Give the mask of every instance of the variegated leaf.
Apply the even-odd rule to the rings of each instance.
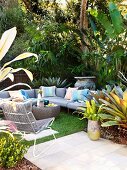
[[[13,73],[23,70],[27,75],[32,82],[33,80],[33,75],[29,70],[22,68],[17,68],[19,69],[14,69],[10,72]]]
[[[5,55],[8,51],[14,40],[16,36],[17,30],[16,32],[16,27],[14,27],[4,32],[0,40],[0,62],[2,60]]]
[[[12,60],[6,63],[5,63],[3,67],[5,67],[12,63],[16,61],[22,60],[33,56],[37,58],[35,59],[38,59],[38,56],[36,54],[28,52],[24,52],[26,53],[23,53],[18,56]]]
[[[107,127],[117,125],[118,125],[120,124],[116,121],[108,121],[101,124],[102,127]]]
[[[7,76],[10,72],[12,69],[11,67],[8,67],[2,70],[0,70],[0,82],[4,81],[5,80]]]

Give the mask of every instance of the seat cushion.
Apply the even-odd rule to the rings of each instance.
[[[31,101],[32,103],[32,105],[37,105],[37,98],[30,98],[24,101]]]
[[[76,107],[81,107],[81,106],[85,107],[85,105],[86,107],[85,102],[80,102],[82,103],[78,102],[70,102],[67,104],[67,108],[73,109],[76,110],[78,108]]]
[[[42,130],[44,130],[51,124],[54,119],[53,116],[52,118],[48,118],[40,120],[37,120],[36,123],[37,126],[35,127],[35,131],[38,132]]]
[[[66,107],[68,103],[69,101],[70,103],[70,101],[60,97],[45,97],[42,99],[50,100],[48,101],[54,103],[63,107]]]

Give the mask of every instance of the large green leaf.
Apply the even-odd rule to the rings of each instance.
[[[22,68],[17,68],[19,69],[14,69],[10,72],[12,73],[19,72],[17,71],[23,70],[27,75],[32,82],[33,80],[33,75],[29,70]]]
[[[7,75],[9,74],[12,69],[11,67],[8,67],[2,70],[0,70],[0,82],[1,82],[6,79]]]
[[[16,36],[17,30],[16,32],[16,27],[14,27],[4,32],[0,40],[0,62],[2,60],[5,55],[8,51],[14,40]]]
[[[32,56],[36,57],[37,60],[38,58],[38,56],[36,54],[28,52],[24,52],[26,53],[23,53],[18,56],[12,60],[4,64],[5,65],[1,68],[3,69],[4,68],[10,64],[16,61],[22,60],[26,58],[28,58]]]
[[[97,18],[98,20],[102,25],[105,29],[106,33],[108,34],[110,38],[115,38],[116,36],[115,32],[114,31],[113,27],[111,23],[106,15],[106,14],[99,12]]]
[[[113,26],[115,31],[118,35],[124,31],[124,26],[122,17],[116,5],[112,2],[110,2],[109,5],[109,10],[112,22]]]
[[[11,73],[9,73],[5,78],[5,79],[9,78],[13,83],[14,80],[14,75]]]
[[[104,90],[105,91],[103,91],[106,96],[111,100],[112,104],[113,104],[118,107],[119,110],[122,111],[121,107],[118,105],[114,98],[110,95]]]
[[[102,127],[107,127],[117,125],[118,125],[120,124],[116,121],[108,121],[101,124]]]
[[[118,86],[115,86],[114,89],[116,94],[121,98],[123,97],[123,93],[122,89]]]
[[[105,100],[101,99],[98,99],[103,102],[101,103],[104,103],[107,108],[107,106],[113,109],[121,114],[123,113],[115,106],[117,105],[112,104],[109,102]]]
[[[13,85],[12,85],[4,89],[0,90],[0,92],[6,91],[16,86],[26,86],[30,88],[31,90],[31,88],[28,84],[24,83],[18,83]]]
[[[106,120],[104,119],[110,120],[114,120],[116,118],[113,116],[105,113],[104,115],[104,113],[100,113],[99,116],[102,120]]]
[[[107,112],[114,116],[118,116],[123,119],[126,119],[125,115],[122,113],[122,114],[118,112],[111,108],[103,106],[102,109],[103,109]]]

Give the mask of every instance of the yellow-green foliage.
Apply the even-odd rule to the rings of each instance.
[[[99,113],[101,112],[101,108],[96,104],[94,100],[90,100],[92,101],[86,101],[86,109],[83,110],[85,111],[80,112],[83,114],[83,118],[86,118],[90,120],[99,120]]]
[[[9,134],[0,136],[0,167],[8,168],[13,167],[24,157],[24,155],[27,151],[28,147],[24,144],[23,144],[16,138],[12,136],[14,135],[7,135]]]

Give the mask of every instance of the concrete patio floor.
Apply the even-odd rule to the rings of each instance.
[[[74,134],[70,135],[57,139],[50,149],[43,154],[38,157],[33,157],[32,150],[33,152],[33,145],[25,156],[28,160],[29,160],[34,164],[43,170],[127,170],[127,146],[113,143],[109,140],[101,139],[97,141],[92,141],[88,138],[86,133],[82,131]],[[53,142],[54,141],[50,141],[40,144],[36,145],[36,154],[38,154],[43,151],[46,147],[50,146]]]

